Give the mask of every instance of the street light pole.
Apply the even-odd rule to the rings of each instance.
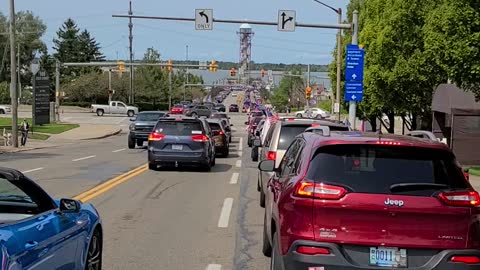
[[[337,108],[338,110],[338,119],[339,121],[341,116],[340,109],[340,99],[341,77],[341,67],[342,53],[341,30],[339,27],[337,34],[337,52],[336,69],[337,67],[336,76],[336,102],[334,108],[334,112]],[[337,9],[322,2],[318,0],[312,0],[334,11],[338,16],[338,23],[341,24],[342,22],[342,9],[340,8]]]
[[[9,31],[10,37],[10,49],[11,67],[10,65],[11,77],[10,90],[11,96],[12,118],[12,131],[13,147],[18,148],[18,102],[17,79],[17,74],[15,46],[15,17],[14,0],[10,0],[10,27]]]
[[[189,70],[187,65],[186,72],[186,84],[190,83],[189,82]],[[188,65],[188,53],[189,47],[190,46],[186,45],[186,59]],[[186,85],[184,88],[184,92],[183,99],[185,102],[186,98]]]

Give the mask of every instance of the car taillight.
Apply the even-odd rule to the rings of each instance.
[[[333,200],[337,200],[343,197],[348,191],[342,187],[323,184],[324,183],[315,183],[308,181],[301,180],[295,192],[295,196],[302,197],[308,197],[320,199]]]
[[[205,135],[195,135],[191,136],[191,139],[196,142],[204,142],[208,141],[208,137]]]
[[[165,135],[159,133],[153,132],[149,135],[148,140],[151,141],[160,141],[164,139],[165,137]]]
[[[480,258],[477,256],[454,256],[449,260],[452,262],[458,263],[473,264],[479,264],[480,262]]]
[[[303,246],[298,246],[296,250],[297,253],[308,255],[328,255],[330,254],[330,250],[326,248],[317,247]]]
[[[267,159],[270,160],[274,160],[275,162],[276,158],[276,152],[274,151],[269,151],[267,155]]]
[[[221,131],[219,131],[219,135],[223,135],[224,133]]]
[[[478,192],[474,191],[466,191],[462,192],[445,192],[440,194],[439,197],[445,204],[452,206],[462,206],[464,207],[471,206],[473,207],[480,206],[480,196]]]

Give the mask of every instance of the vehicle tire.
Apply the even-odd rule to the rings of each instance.
[[[303,117],[302,114],[298,113],[297,115],[296,113],[296,117],[301,118]]]
[[[258,160],[258,147],[253,147],[252,150],[251,158],[252,156],[252,161],[257,162]]]
[[[284,266],[282,265],[280,252],[278,244],[277,233],[274,233],[272,241],[273,242],[272,247],[272,251],[270,263],[270,269],[273,270],[284,270]]]
[[[210,161],[209,163],[207,163],[203,166],[203,170],[206,172],[210,172],[211,170],[211,168],[212,166]]]
[[[97,109],[96,114],[97,112],[97,116],[103,116],[104,114],[104,110],[102,109]]]
[[[230,136],[229,141],[229,143],[232,143],[232,136]]]
[[[252,147],[253,143],[250,137],[250,135],[247,140],[248,146],[251,147]]]
[[[257,191],[260,192],[261,190],[260,182],[260,178],[261,177],[257,176]]]
[[[133,138],[129,137],[128,140],[128,148],[130,149],[134,149],[135,147],[135,140]]]
[[[0,114],[6,114],[4,110],[2,109],[0,109]]]
[[[264,208],[265,208],[265,194],[263,189],[261,186],[260,195],[260,206]]]
[[[267,231],[266,212],[265,210],[264,218],[263,235],[262,253],[267,257],[271,257],[272,252],[272,248],[269,237],[268,236]]]
[[[226,148],[223,153],[222,157],[227,158],[229,155],[229,147],[226,147]]]
[[[134,111],[130,110],[127,112],[127,116],[129,117],[133,117],[134,115]]]
[[[191,117],[198,117],[198,114],[194,112],[192,112],[191,115]]]
[[[85,270],[101,270],[102,268],[102,237],[100,231],[96,229],[92,235],[88,250],[87,255],[85,266]]]
[[[149,169],[152,170],[157,170],[158,166],[156,164],[152,163],[149,162],[148,165]]]
[[[143,147],[143,143],[145,143],[141,140],[137,140],[136,143],[138,147]]]
[[[216,158],[214,154],[213,156],[213,160],[211,162],[211,167],[212,167],[216,165]]]

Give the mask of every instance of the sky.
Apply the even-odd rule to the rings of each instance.
[[[237,34],[239,25],[231,24],[215,23],[212,31],[196,31],[193,22],[133,19],[133,51],[136,59],[141,59],[147,48],[152,47],[159,51],[162,59],[186,59],[188,44],[188,56],[190,60],[208,61],[213,60],[239,62],[239,38]],[[128,59],[128,18],[112,18],[112,14],[128,14],[128,0],[15,0],[15,11],[29,10],[42,19],[48,27],[43,39],[52,52],[52,41],[62,23],[69,17],[73,18],[80,29],[87,29],[100,44],[104,55],[109,59]],[[337,13],[311,0],[235,0],[132,0],[133,15],[194,18],[196,8],[213,9],[214,18],[219,19],[264,21],[277,22],[278,10],[296,10],[296,22],[314,24],[337,24]],[[295,32],[278,32],[276,26],[268,26],[252,25],[254,36],[252,42],[252,60],[256,62],[282,63],[327,64],[332,61],[332,51],[335,44],[337,29],[323,29],[297,28]],[[344,17],[348,0],[321,0],[326,4],[342,8]],[[0,6],[0,10],[3,14],[8,15],[8,2],[4,0]]]

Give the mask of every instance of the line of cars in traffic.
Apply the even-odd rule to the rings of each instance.
[[[270,258],[271,269],[480,269],[480,196],[473,188],[448,147],[432,138],[432,134],[426,131],[415,131],[406,136],[351,131],[347,125],[334,121],[294,117],[274,118],[261,119],[254,130],[252,146],[252,160],[259,160],[257,188],[260,194],[260,206],[265,208],[262,252]]]

